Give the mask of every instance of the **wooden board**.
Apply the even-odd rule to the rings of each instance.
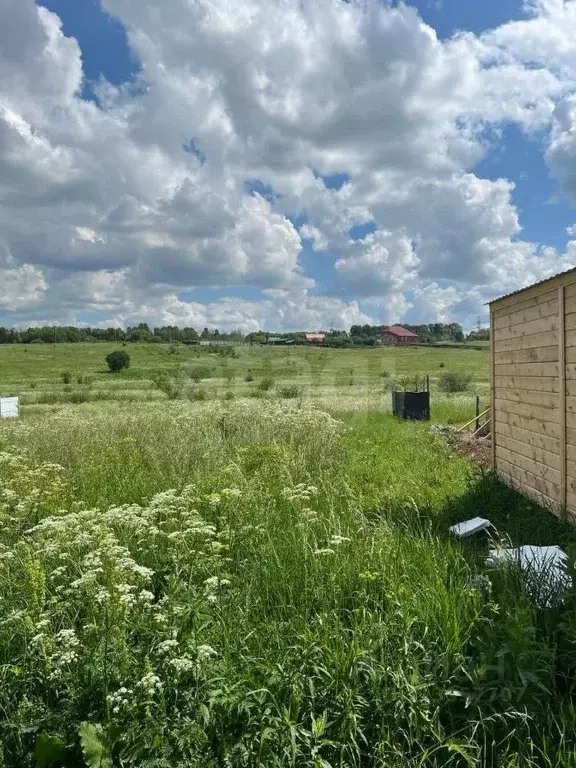
[[[503,435],[498,431],[498,451],[504,449],[525,458],[559,472],[561,468],[561,458],[558,452],[551,452],[530,445],[516,439],[513,439]],[[513,461],[511,457],[510,462],[520,466],[524,466],[523,462]],[[555,478],[548,478],[553,481]]]
[[[531,291],[528,289],[524,292],[513,297],[506,297],[500,301],[492,304],[491,309],[494,314],[494,319],[497,320],[504,315],[514,312],[525,311],[557,299],[557,286],[551,286],[539,291]]]
[[[520,363],[512,364],[495,361],[495,372],[496,376],[517,376],[538,378],[545,377],[558,377],[558,363]],[[576,380],[576,365],[574,371],[574,377]],[[570,372],[567,369],[567,374]]]
[[[535,300],[531,300],[529,307],[516,307],[496,312],[494,318],[494,331],[499,330],[517,328],[527,323],[551,316],[557,317],[558,313],[557,298],[555,292],[552,292],[550,300],[546,301]]]
[[[556,343],[542,348],[510,351],[500,352],[496,350],[495,355],[495,360],[496,364],[546,363],[553,362],[558,362],[558,347]],[[576,349],[574,349],[574,360],[567,361],[576,363]]]
[[[566,355],[567,351],[566,344],[565,317],[565,287],[561,285],[558,289],[559,319],[558,339],[559,351],[559,387],[560,421],[560,489],[559,502],[562,507],[566,506],[567,492],[566,442],[567,430],[567,411],[568,403],[566,395]]]
[[[530,417],[522,414],[507,413],[502,411],[498,413],[496,424],[502,423],[514,427],[524,429],[528,431],[548,437],[552,437],[558,439],[560,434],[559,423]]]
[[[495,339],[494,343],[494,347],[497,357],[503,352],[532,349],[537,349],[552,346],[558,343],[558,331],[547,331],[534,334],[517,336],[513,338],[502,340]],[[575,333],[575,343],[576,341],[576,331]]]
[[[532,446],[539,449],[559,455],[559,443],[558,439],[547,435],[537,433],[521,427],[515,426],[502,422],[498,422],[496,426],[496,433],[503,436],[523,443],[528,446]],[[576,455],[576,445],[575,447],[575,457]]]
[[[556,485],[559,485],[561,474],[558,468],[555,468],[547,464],[535,460],[518,453],[498,444],[496,448],[497,463],[501,460],[506,461],[513,466],[520,468],[539,478]]]
[[[566,331],[571,331],[576,330],[576,299],[573,306],[570,310],[566,305],[565,328]]]
[[[512,389],[529,391],[534,392],[542,392],[557,393],[559,389],[558,377],[514,376],[505,376],[495,375],[495,385],[497,389]],[[574,390],[574,394],[576,394],[576,381],[573,382]]]
[[[548,408],[560,408],[560,398],[559,393],[535,392],[528,390],[520,390],[508,388],[501,388],[496,385],[495,390],[496,398],[513,402],[542,406]]]
[[[497,456],[497,470],[505,473],[510,478],[519,485],[522,490],[530,490],[544,495],[552,501],[557,502],[558,492],[559,490],[557,485],[528,471],[521,467],[511,464],[501,457]]]
[[[494,340],[498,342],[526,336],[539,334],[543,332],[548,332],[557,330],[558,326],[558,313],[553,311],[550,315],[514,325],[501,326],[494,329]]]
[[[559,423],[559,409],[557,408],[534,405],[522,403],[518,403],[502,399],[498,397],[497,391],[495,401],[498,414],[501,412],[519,415],[532,419],[540,420],[544,422],[551,422],[557,424]]]

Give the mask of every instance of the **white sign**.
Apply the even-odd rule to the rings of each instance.
[[[18,397],[0,397],[0,419],[9,418],[18,418],[19,414],[20,406]]]

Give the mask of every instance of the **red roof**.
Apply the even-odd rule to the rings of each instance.
[[[402,327],[398,326],[393,326],[384,329],[384,333],[389,333],[396,336],[403,337],[413,337],[418,338],[416,334]]]
[[[325,334],[321,333],[305,333],[305,338],[310,341],[312,340],[317,341],[323,341],[325,338]]]

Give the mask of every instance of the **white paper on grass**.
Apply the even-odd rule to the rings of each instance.
[[[541,607],[549,607],[561,601],[564,592],[572,586],[572,579],[566,571],[567,555],[559,546],[539,546],[528,545],[513,549],[499,549],[491,550],[486,561],[487,565],[494,566],[505,563],[517,564],[523,573],[527,594]]]
[[[491,524],[489,520],[479,517],[477,517],[472,519],[459,523],[450,527],[450,531],[455,537],[462,539],[467,538],[487,529]]]
[[[2,397],[0,400],[0,418],[19,418],[19,397]]]

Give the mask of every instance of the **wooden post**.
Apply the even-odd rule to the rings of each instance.
[[[430,385],[429,376],[427,373],[426,378],[426,380],[427,390],[426,390],[429,394],[430,390]]]
[[[560,496],[559,500],[562,512],[566,507],[567,503],[567,451],[566,447],[567,437],[566,410],[566,344],[565,321],[565,288],[563,285],[558,288],[558,314],[559,372],[559,396],[560,438],[559,442],[560,460]]]
[[[491,393],[490,410],[491,408],[490,417],[491,442],[492,456],[492,468],[496,470],[496,430],[495,432],[496,420],[495,391],[495,350],[494,327],[494,313],[491,308],[490,315],[490,348],[491,352],[490,371],[491,382],[490,389]]]
[[[476,419],[475,424],[475,432],[479,430],[480,428],[480,398],[477,394],[476,398],[475,415]]]

